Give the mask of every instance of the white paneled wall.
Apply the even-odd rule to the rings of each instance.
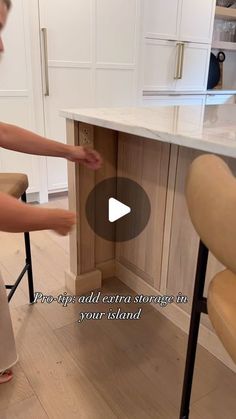
[[[45,24],[49,31],[48,42],[49,55],[50,65],[55,65],[59,63],[69,64],[76,63],[80,64],[85,63],[91,64],[92,58],[92,36],[93,14],[93,0],[69,0],[65,1],[51,0],[40,0],[41,25]]]
[[[137,0],[129,0],[128,2],[125,0],[96,0],[96,65],[110,64],[135,66],[135,50],[136,32],[137,24],[136,20],[137,14]]]
[[[0,109],[1,121],[18,125],[27,129],[35,129],[35,121],[32,78],[30,49],[29,36],[29,29],[28,0],[14,0],[14,6],[10,12],[6,28],[3,32],[3,40],[5,48],[5,52],[0,59]],[[8,151],[1,148],[0,153],[0,170],[4,172],[21,172],[28,174],[30,186],[30,192],[39,192],[39,158]]]

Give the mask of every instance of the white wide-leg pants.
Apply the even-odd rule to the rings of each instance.
[[[13,330],[12,323],[10,315],[9,307],[5,285],[0,272],[0,373],[8,369],[14,365],[18,361]]]

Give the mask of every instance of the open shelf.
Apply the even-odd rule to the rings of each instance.
[[[236,20],[236,9],[232,8],[228,8],[224,7],[216,6],[216,10],[215,17],[218,18],[228,20]]]
[[[212,44],[212,48],[216,49],[227,50],[232,50],[236,51],[236,42],[231,42],[219,41],[215,41],[213,40]]]

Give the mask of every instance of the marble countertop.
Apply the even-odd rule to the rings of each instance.
[[[61,110],[60,115],[66,118],[135,135],[146,138],[183,146],[195,149],[236,158],[236,105],[226,105],[199,105],[191,106],[187,105],[179,106],[167,106],[122,108],[99,108],[75,109]]]
[[[190,95],[193,96],[197,95],[202,96],[213,95],[211,96],[220,95],[235,95],[236,93],[236,89],[211,89],[204,91],[145,91],[143,92],[143,96],[170,96],[186,96]]]

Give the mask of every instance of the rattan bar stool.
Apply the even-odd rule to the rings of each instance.
[[[200,237],[200,241],[196,273],[187,352],[180,415],[180,419],[189,419],[189,409],[196,352],[201,313],[208,314],[216,333],[234,362],[236,363],[236,179],[224,161],[219,157],[212,155],[202,155],[192,163],[187,180],[186,191],[186,198],[190,216],[196,231]],[[209,249],[227,269],[214,276],[209,285],[207,298],[204,297],[204,288]]]
[[[0,192],[3,192],[11,196],[21,200],[26,203],[26,191],[28,187],[28,180],[27,175],[23,174],[13,173],[0,173]],[[32,267],[31,251],[30,242],[30,236],[28,232],[24,233],[25,248],[25,252],[26,256],[25,265],[16,281],[13,285],[6,285],[6,289],[10,290],[8,297],[8,301],[10,302],[22,279],[27,272],[28,277],[29,299],[30,303],[32,304],[34,300],[34,289]]]

